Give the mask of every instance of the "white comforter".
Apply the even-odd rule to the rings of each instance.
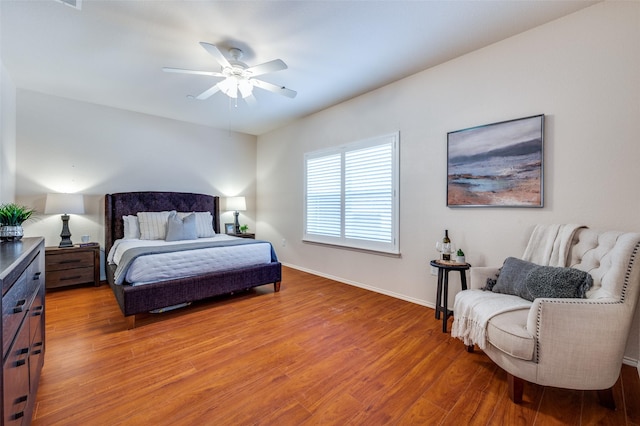
[[[271,245],[265,242],[254,244],[209,248],[141,256],[135,259],[128,270],[125,279],[128,283],[135,285],[197,275],[205,273],[269,263],[271,262]],[[115,241],[107,257],[107,263],[118,265],[125,251],[130,248],[145,246],[151,247],[184,244],[185,241],[167,242],[163,240],[120,239]],[[198,241],[218,241],[231,240],[239,238],[217,233],[216,237],[206,238],[199,238]]]

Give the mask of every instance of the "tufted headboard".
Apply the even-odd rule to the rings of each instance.
[[[134,215],[142,211],[152,212],[174,210],[181,212],[201,212],[210,211],[213,217],[213,230],[219,234],[219,197],[201,194],[174,192],[163,192],[147,191],[145,192],[130,192],[109,194],[105,194],[105,253],[109,253],[114,241],[124,236],[124,225],[122,216],[129,215]]]

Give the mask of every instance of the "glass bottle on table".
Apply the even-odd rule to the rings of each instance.
[[[452,248],[453,246],[450,239],[448,235],[448,230],[445,230],[445,235],[442,241],[442,260],[446,261],[450,261],[451,259],[451,253],[453,250]]]

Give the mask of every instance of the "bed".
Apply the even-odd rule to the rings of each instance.
[[[237,267],[173,278],[147,282],[143,286],[128,282],[116,265],[107,261],[105,265],[107,280],[127,321],[127,328],[131,329],[135,327],[136,315],[151,312],[157,312],[212,297],[246,290],[255,287],[273,283],[275,292],[280,291],[281,267],[271,246],[272,257],[268,263]],[[149,191],[105,194],[105,254],[109,255],[113,246],[123,243],[125,228],[123,217],[136,215],[140,212],[161,212],[166,211],[211,213],[213,230],[220,235],[219,218],[219,197],[207,195],[190,193]]]

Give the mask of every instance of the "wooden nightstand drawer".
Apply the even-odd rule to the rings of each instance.
[[[92,252],[86,251],[88,252],[64,252],[52,255],[47,253],[46,264],[47,272],[54,271],[65,270],[71,268],[81,268],[86,267],[93,268],[94,262],[94,256]]]
[[[99,279],[100,249],[98,245],[84,247],[76,246],[68,248],[47,247],[45,249],[46,283],[46,289],[91,283],[96,286],[100,285]]]
[[[93,283],[94,279],[94,273],[93,266],[88,267],[54,271],[47,271],[46,274],[47,288],[51,288],[67,286],[86,283]]]

